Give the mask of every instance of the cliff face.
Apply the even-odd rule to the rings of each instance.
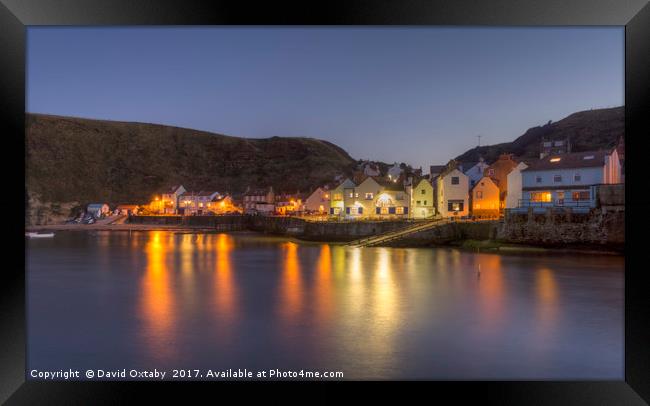
[[[170,185],[182,183],[188,190],[214,190],[235,193],[242,192],[248,186],[272,186],[278,190],[307,192],[315,185],[330,181],[337,174],[351,174],[355,162],[344,150],[328,142],[310,138],[294,138],[274,137],[266,139],[247,139],[161,125],[95,120],[35,114],[28,114],[26,121],[26,187],[29,199],[36,198],[43,202],[76,202],[105,201],[111,203],[146,203],[153,194]]]
[[[455,158],[461,162],[478,162],[480,155],[489,162],[496,160],[501,153],[512,153],[519,157],[534,158],[539,156],[540,143],[542,139],[553,140],[559,140],[569,138],[572,145],[572,151],[577,152],[610,148],[616,145],[620,137],[624,135],[625,124],[624,119],[624,107],[583,111],[572,114],[562,120],[544,125],[530,128],[522,135],[512,142],[473,148]]]

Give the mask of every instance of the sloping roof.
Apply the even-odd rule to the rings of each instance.
[[[162,191],[158,193],[163,194],[172,194],[176,192],[178,188],[179,188],[183,185],[173,185],[173,186],[162,189]]]
[[[599,151],[590,151],[566,154],[550,155],[541,159],[527,161],[528,167],[522,171],[536,171],[560,169],[582,168],[589,167],[599,167],[605,165],[605,157],[610,154],[608,151],[603,150]]]
[[[374,180],[381,186],[385,189],[391,191],[404,191],[404,189],[403,185],[399,182],[395,182],[387,180],[382,178],[376,177],[372,177],[373,181]]]

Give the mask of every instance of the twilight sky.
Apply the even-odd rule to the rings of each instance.
[[[531,127],[558,120],[580,110],[624,105],[624,27],[557,28],[367,27],[249,27],[97,28],[29,27],[28,32],[27,73],[27,111],[90,118],[158,123],[245,137],[306,136],[328,140],[346,149],[353,157],[411,163],[414,167],[442,164],[477,144],[477,135],[482,135],[481,145],[511,141]]]

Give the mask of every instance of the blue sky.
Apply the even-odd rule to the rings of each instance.
[[[27,111],[90,118],[158,123],[245,137],[306,136],[328,140],[346,149],[353,157],[410,163],[417,167],[443,163],[476,145],[479,134],[483,145],[511,141],[533,126],[559,120],[575,111],[624,105],[624,27],[529,28],[449,27],[145,27],[116,28],[76,27],[29,27],[28,32],[27,73]]]

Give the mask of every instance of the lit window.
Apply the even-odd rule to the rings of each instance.
[[[482,199],[483,197],[483,192],[481,191],[476,191],[476,198],[478,199]]]
[[[368,200],[372,200],[374,196],[374,194],[372,193],[365,193],[365,199]]]
[[[531,192],[530,195],[530,200],[534,202],[551,202],[551,192],[545,191],[543,192]]]
[[[550,162],[558,162],[562,159],[558,157],[554,158],[552,158],[551,157]]]
[[[396,207],[396,214],[404,214],[404,207]]]
[[[354,206],[350,207],[349,208],[349,214],[354,215],[358,214],[358,208]]]
[[[590,200],[590,192],[588,191],[576,191],[572,192],[572,198],[574,201],[585,200]]]
[[[582,158],[585,160],[587,160],[594,159],[594,155],[589,155]]]
[[[380,214],[388,214],[389,212],[389,208],[386,206],[380,208]]]
[[[561,182],[562,182],[562,176],[560,175],[554,175],[554,182],[558,183]]]
[[[342,200],[342,194],[340,193],[335,193],[333,196],[333,200],[338,201]]]

